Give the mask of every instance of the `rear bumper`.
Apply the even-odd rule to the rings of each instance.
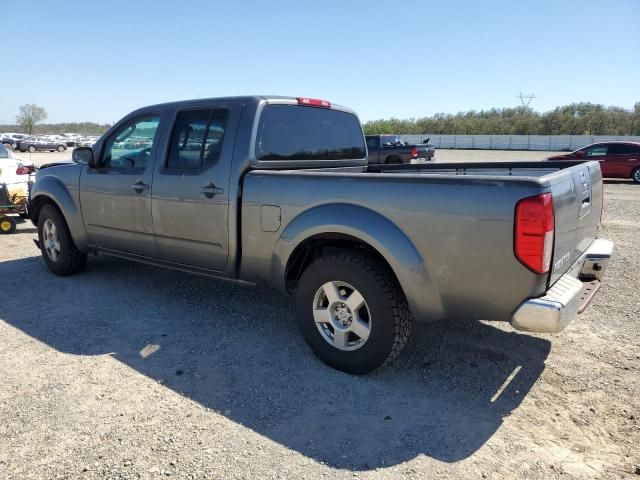
[[[613,242],[602,239],[596,239],[569,271],[562,276],[543,296],[525,301],[515,312],[510,322],[514,328],[524,331],[542,333],[556,333],[562,331],[573,319],[576,315],[584,310],[600,287],[603,278],[613,251]]]

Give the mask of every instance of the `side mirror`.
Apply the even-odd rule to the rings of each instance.
[[[587,154],[583,151],[580,150],[575,152],[576,157],[580,158],[584,158],[586,155]]]
[[[82,164],[90,166],[90,167],[94,165],[94,157],[92,148],[88,147],[76,147],[73,151],[72,158],[75,163]]]

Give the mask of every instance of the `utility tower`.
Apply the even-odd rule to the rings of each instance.
[[[521,91],[518,97],[520,99],[522,106],[526,108],[527,107],[531,104],[532,100],[536,98],[535,94],[531,93],[532,94],[523,94]]]

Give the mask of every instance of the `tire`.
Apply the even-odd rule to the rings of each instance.
[[[9,143],[5,143],[3,144],[6,149],[12,151],[14,150],[13,144]]]
[[[42,207],[38,217],[38,236],[42,254],[45,263],[48,269],[53,273],[60,276],[65,276],[74,274],[82,271],[86,265],[87,255],[79,250],[75,246],[66,222],[60,211],[50,203]]]
[[[634,183],[640,184],[640,167],[638,167],[632,172],[631,179],[632,179]]]
[[[4,216],[0,215],[0,234],[11,234],[15,232],[17,227],[14,219],[8,216]]]
[[[391,156],[393,157],[389,157],[385,160],[385,164],[387,165],[396,164],[401,164],[403,163],[401,158]]]
[[[36,147],[32,145],[28,147],[28,151],[31,153],[37,152],[36,151]]]
[[[411,333],[412,319],[404,294],[388,267],[369,254],[347,250],[323,256],[314,261],[302,274],[295,293],[296,319],[306,341],[317,356],[327,365],[347,373],[356,374],[370,373],[398,356],[407,343]],[[336,346],[338,342],[335,332],[348,330],[355,327],[355,321],[361,321],[368,329],[357,328],[367,334],[360,336],[352,331],[340,336],[342,348]],[[355,292],[360,294],[363,301],[355,315],[351,308],[359,300],[351,301]],[[334,292],[333,297],[338,302],[330,303],[329,296],[323,294],[328,290]],[[342,317],[346,303],[350,305],[346,318]],[[346,321],[348,325],[339,323]],[[328,322],[322,322],[326,317]]]
[[[64,152],[66,149],[63,145],[60,145],[57,147],[57,151],[60,152]]]

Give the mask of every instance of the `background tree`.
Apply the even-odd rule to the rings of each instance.
[[[585,103],[576,103],[558,107],[548,112],[540,113],[528,107],[505,108],[476,111],[472,110],[455,114],[438,113],[430,117],[403,119],[392,118],[369,121],[364,124],[365,134],[440,134],[463,135],[495,135],[499,134],[522,135],[640,135],[640,101],[631,110],[619,107]]]
[[[48,117],[45,109],[34,104],[27,104],[19,107],[20,112],[16,117],[17,122],[27,133],[32,134],[34,125],[46,119]]]

